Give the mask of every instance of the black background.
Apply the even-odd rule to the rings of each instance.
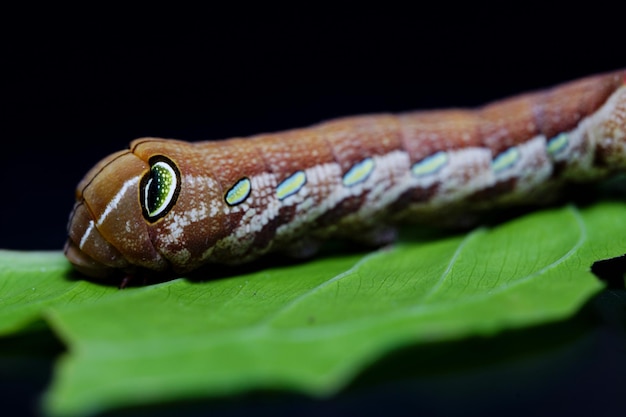
[[[513,5],[464,7],[419,3],[402,6],[383,5],[342,7],[314,3],[273,8],[236,4],[233,8],[173,9],[171,5],[142,9],[64,8],[4,10],[0,42],[2,120],[0,249],[61,249],[65,239],[65,224],[73,202],[74,187],[84,173],[104,155],[123,148],[135,137],[154,136],[192,140],[217,139],[301,127],[326,119],[353,114],[473,105],[591,74],[626,67],[624,12],[595,4],[579,10]],[[573,321],[550,327],[505,335],[497,341],[476,340],[403,352],[388,359],[390,369],[402,369],[403,377],[382,374],[380,366],[366,372],[351,390],[333,400],[318,402],[298,397],[264,396],[200,405],[203,410],[220,410],[223,414],[301,412],[330,415],[398,410],[441,415],[504,412],[510,415],[591,412],[602,414],[621,402],[615,396],[626,391],[626,343],[623,330],[624,292],[616,289],[591,302]],[[35,381],[18,379],[19,370],[7,374],[22,381],[2,394],[20,406],[46,384],[52,355]],[[526,343],[539,352],[540,360],[526,358]],[[606,304],[612,295],[621,302]]]

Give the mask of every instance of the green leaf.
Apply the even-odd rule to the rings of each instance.
[[[24,328],[40,319],[42,311],[48,306],[68,304],[79,304],[83,302],[91,302],[106,293],[115,292],[112,288],[92,285],[84,282],[74,281],[67,278],[71,270],[71,266],[60,252],[56,251],[42,252],[22,252],[6,250],[0,250],[0,336],[14,332]]]
[[[389,351],[405,345],[457,339],[472,335],[490,335],[503,330],[558,320],[570,315],[603,286],[590,272],[592,262],[621,255],[626,247],[626,204],[607,202],[583,209],[572,207],[536,212],[490,229],[482,228],[465,235],[425,240],[408,236],[394,246],[367,254],[322,257],[293,266],[282,266],[234,277],[202,282],[181,279],[156,285],[122,290],[68,278],[69,269],[61,254],[0,252],[0,333],[16,332],[43,317],[70,348],[62,359],[45,400],[48,412],[59,415],[76,415],[119,407],[186,398],[217,396],[252,389],[292,389],[315,395],[329,395],[345,386],[359,372]]]

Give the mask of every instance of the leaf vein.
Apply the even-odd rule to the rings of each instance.
[[[417,304],[421,304],[428,301],[431,298],[440,290],[447,279],[449,277],[453,267],[465,246],[477,235],[484,233],[484,229],[477,229],[467,234],[465,237],[459,244],[457,248],[450,259],[445,269],[440,276],[437,282],[431,287],[430,291],[423,295],[421,299],[417,301]]]

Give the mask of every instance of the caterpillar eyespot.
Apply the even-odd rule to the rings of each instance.
[[[515,147],[511,147],[505,151],[495,157],[492,162],[492,169],[496,174],[500,172],[510,168],[519,160],[520,156],[519,150]]]
[[[447,164],[448,160],[448,154],[444,151],[440,151],[418,162],[412,166],[411,170],[413,174],[418,177],[425,175],[430,175],[435,173],[441,169]]]
[[[251,181],[245,177],[236,182],[237,183],[230,188],[226,194],[225,199],[228,205],[232,206],[237,205],[245,201],[250,194],[251,188]]]
[[[141,181],[140,188],[140,201],[144,217],[148,222],[153,222],[161,218],[166,215],[176,202],[180,191],[180,174],[178,169],[174,163],[168,158],[163,156],[155,156],[150,159],[150,169],[144,176]]]
[[[250,261],[275,250],[295,254],[312,252],[317,242],[334,237],[381,244],[394,235],[388,231],[402,221],[451,223],[466,214],[526,203],[552,195],[565,183],[592,181],[626,169],[626,68],[614,72],[585,78],[542,91],[524,94],[477,108],[361,116],[328,121],[311,127],[241,139],[192,143],[146,137],[132,142],[128,150],[117,152],[98,163],[78,185],[76,202],[69,221],[65,255],[78,270],[94,278],[114,274],[184,274],[210,263],[234,264]]]
[[[296,193],[302,189],[306,183],[306,175],[304,171],[298,171],[287,178],[280,183],[276,188],[276,195],[279,200],[283,200]]]
[[[373,158],[365,158],[365,159],[351,167],[346,174],[342,177],[342,181],[345,187],[349,187],[362,182],[366,180],[370,175],[374,169],[375,165]]]
[[[567,133],[561,133],[549,140],[547,146],[549,154],[553,156],[557,155],[566,148],[569,140]]]

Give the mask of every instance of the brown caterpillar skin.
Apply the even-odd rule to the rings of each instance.
[[[306,128],[248,138],[196,143],[150,138],[133,140],[129,149],[110,155],[88,172],[77,188],[75,206],[70,216],[65,254],[80,272],[96,278],[121,272],[127,274],[184,274],[208,263],[234,264],[248,261],[270,251],[282,250],[297,256],[312,254],[318,241],[332,237],[346,237],[363,242],[382,243],[394,236],[389,227],[399,220],[444,220],[453,213],[505,206],[538,199],[562,183],[593,180],[626,169],[626,69],[571,82],[548,90],[518,96],[471,110],[426,111],[394,115],[383,114],[339,119]]]

